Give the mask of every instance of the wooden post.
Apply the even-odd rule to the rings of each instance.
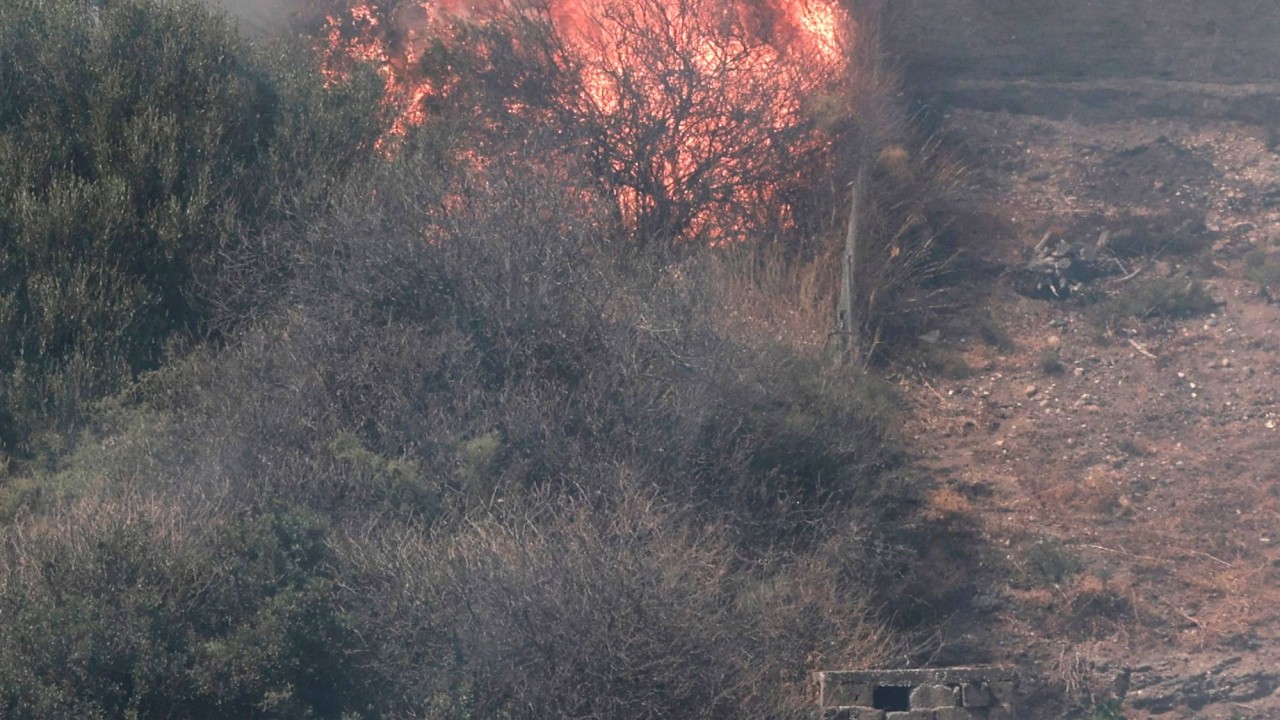
[[[841,342],[841,362],[860,366],[863,361],[864,322],[871,308],[858,307],[860,248],[864,243],[861,234],[865,232],[865,224],[867,181],[867,161],[864,156],[860,163],[851,187],[849,216],[844,249],[841,258],[841,283],[838,301],[836,330]],[[861,53],[861,60],[869,70],[873,93],[881,80],[884,4],[883,0],[865,0],[857,6],[864,31],[862,48],[855,48],[855,53]]]
[[[859,223],[864,204],[865,180],[865,171],[860,168],[852,185],[849,216],[845,244],[841,259],[841,285],[837,313],[837,331],[841,340],[841,361],[847,364],[860,364],[861,326],[855,307],[857,296],[857,278],[859,251]]]

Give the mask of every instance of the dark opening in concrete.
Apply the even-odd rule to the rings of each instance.
[[[910,709],[910,698],[911,686],[876,686],[873,693],[873,708],[889,711],[906,711]]]

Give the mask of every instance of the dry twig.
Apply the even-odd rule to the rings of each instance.
[[[1151,359],[1158,359],[1156,355],[1152,353],[1134,339],[1129,339],[1129,344],[1137,350],[1141,354]]]

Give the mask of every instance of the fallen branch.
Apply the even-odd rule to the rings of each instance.
[[[1105,547],[1100,545],[1080,543],[1072,545],[1075,547],[1092,549],[1125,556],[1137,559],[1155,562],[1163,562],[1160,558],[1132,553],[1132,552]]]
[[[1118,283],[1125,282],[1135,277],[1141,273],[1147,268],[1147,264],[1142,264],[1134,271],[1122,277],[1116,281]],[[1116,263],[1119,263],[1118,259]]]
[[[1192,623],[1198,628],[1203,628],[1204,626],[1200,621],[1188,614],[1180,608],[1174,607],[1173,609],[1179,614],[1186,619]]]
[[[1158,359],[1156,355],[1152,353],[1134,339],[1129,339],[1128,341],[1130,345],[1143,355],[1151,359]]]
[[[1223,560],[1208,553],[1192,549],[1186,549],[1185,551],[1190,554],[1199,555],[1214,561],[1222,565],[1231,568],[1235,566],[1227,561]]]

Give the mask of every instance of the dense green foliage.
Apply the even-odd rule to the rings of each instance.
[[[609,199],[580,172],[583,159],[515,123],[478,141],[465,116],[447,117],[398,141],[393,153],[375,151],[379,96],[361,83],[324,88],[305,54],[264,59],[218,19],[185,2],[119,0],[97,6],[71,0],[19,0],[0,9],[0,73],[15,52],[43,84],[5,75],[17,92],[0,100],[5,175],[2,197],[4,332],[15,340],[4,371],[9,449],[33,443],[25,434],[88,417],[75,442],[48,463],[16,464],[0,475],[0,715],[18,718],[112,717],[804,718],[809,673],[818,665],[860,666],[902,656],[903,644],[886,616],[915,497],[892,432],[892,392],[872,377],[762,338],[734,337],[715,316],[727,302],[697,252],[676,263],[636,250]],[[216,342],[176,342],[216,332]],[[475,162],[478,147],[501,162]]]
[[[32,450],[31,434],[60,429],[79,418],[85,402],[120,388],[138,371],[155,367],[173,333],[202,333],[210,314],[208,288],[228,259],[239,254],[242,243],[314,196],[378,138],[377,112],[370,112],[372,86],[325,94],[314,72],[289,71],[248,50],[228,22],[194,2],[16,0],[0,5],[0,293],[0,441],[7,452]]]
[[[58,718],[181,717],[185,718],[338,717],[333,708],[360,707],[369,688],[357,688],[349,650],[353,630],[335,605],[336,588],[329,569],[333,553],[325,543],[325,527],[311,512],[283,509],[250,519],[235,520],[213,530],[198,545],[189,541],[191,529],[168,527],[147,509],[93,504],[103,518],[79,516],[76,522],[91,525],[91,543],[80,548],[51,538],[34,538],[22,559],[33,564],[5,578],[0,629],[0,708],[5,718]]]

